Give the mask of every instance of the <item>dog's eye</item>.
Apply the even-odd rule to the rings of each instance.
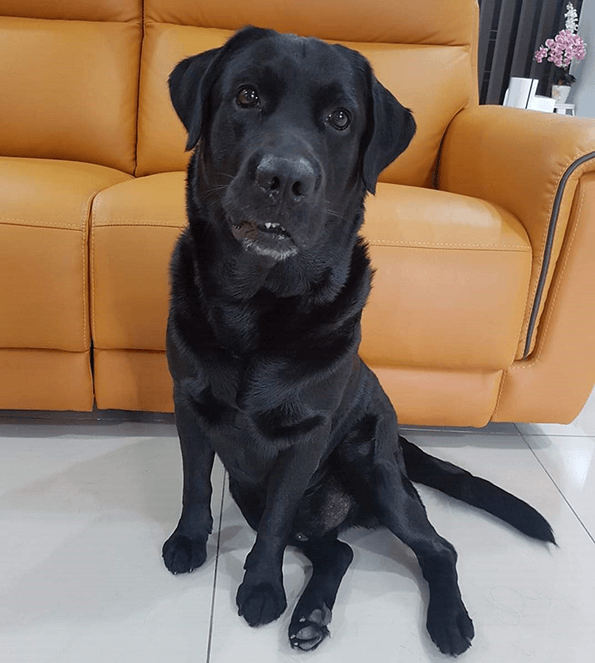
[[[346,110],[342,109],[337,109],[328,116],[328,121],[331,126],[340,131],[344,130],[348,127],[351,122],[351,116]]]
[[[245,86],[240,89],[236,96],[236,101],[239,106],[243,108],[250,108],[258,106],[260,101],[257,91],[253,88],[249,86]]]

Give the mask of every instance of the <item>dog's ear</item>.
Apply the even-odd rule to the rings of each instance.
[[[397,100],[376,78],[370,69],[370,87],[366,136],[368,141],[365,147],[363,158],[362,171],[364,183],[368,191],[374,195],[379,175],[393,160],[407,148],[416,131],[416,124],[411,111],[400,104]]]
[[[169,88],[171,100],[175,110],[185,127],[188,134],[186,150],[190,150],[195,147],[201,136],[205,114],[205,109],[211,88],[218,75],[221,63],[225,62],[231,54],[243,47],[273,33],[275,31],[248,26],[235,33],[222,47],[209,50],[181,61],[173,70],[169,78]]]
[[[176,112],[186,129],[188,136],[186,150],[194,149],[200,137],[202,127],[203,111],[208,91],[208,85],[205,85],[205,75],[222,48],[216,48],[188,58],[178,63],[169,77],[169,89],[171,101]]]

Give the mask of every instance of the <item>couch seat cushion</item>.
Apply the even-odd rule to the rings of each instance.
[[[528,294],[532,252],[528,236],[518,219],[502,208],[474,198],[427,189],[379,183],[376,196],[367,198],[364,234],[369,243],[372,261],[377,270],[370,300],[364,312],[361,355],[373,365],[485,370],[500,369],[510,366],[515,356]]]
[[[503,209],[471,198],[431,190],[380,183],[376,196],[368,199],[364,233],[369,242],[372,261],[377,270],[370,302],[364,315],[362,355],[371,365],[486,370],[502,369],[512,362],[523,316],[531,265],[531,249],[527,235],[518,221]],[[185,223],[184,194],[185,173],[173,172],[153,175],[122,183],[103,192],[95,200],[92,237],[92,277],[93,335],[96,348],[164,351],[168,300],[168,265],[174,243]]]
[[[93,338],[96,349],[164,350],[169,288],[168,269],[170,257],[176,240],[186,222],[184,194],[185,172],[170,172],[144,177],[117,185],[99,195],[94,205],[91,251],[91,286]]]
[[[94,164],[40,159],[0,157],[0,282],[5,285],[0,290],[0,348],[30,348],[75,351],[87,351],[90,345],[87,267],[89,220],[92,200],[99,191],[131,177],[122,172]]]

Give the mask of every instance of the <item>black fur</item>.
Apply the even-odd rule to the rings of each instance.
[[[237,595],[238,611],[253,626],[276,620],[286,607],[282,576],[282,555],[287,544],[298,546],[312,562],[313,574],[295,609],[288,632],[292,647],[314,650],[326,636],[339,584],[353,556],[350,547],[336,539],[339,532],[353,526],[386,526],[414,550],[430,589],[427,628],[440,651],[457,656],[469,647],[474,631],[458,590],[455,549],[432,529],[411,479],[425,483],[494,513],[532,536],[552,541],[551,529],[533,509],[491,484],[429,456],[399,437],[396,415],[378,380],[358,356],[361,314],[372,283],[367,249],[359,236],[366,192],[373,192],[381,170],[406,148],[416,129],[413,117],[375,78],[367,61],[354,50],[249,27],[221,47],[182,61],[169,77],[172,102],[188,132],[188,148],[195,148],[187,172],[187,209],[189,224],[173,253],[167,347],[184,468],[183,507],[179,525],[162,549],[165,563],[173,573],[189,572],[205,562],[207,538],[212,529],[210,472],[216,452],[229,472],[230,490],[249,524],[257,531],[256,542],[245,563],[245,576]]]
[[[400,435],[400,443],[403,453],[408,475],[411,480],[436,489],[459,500],[486,511],[511,525],[527,536],[554,544],[556,544],[552,529],[548,522],[531,506],[488,481],[474,476],[468,472],[450,463],[438,459],[427,454]]]

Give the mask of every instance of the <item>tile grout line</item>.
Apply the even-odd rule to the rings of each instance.
[[[593,543],[595,544],[595,539],[580,517],[562,491],[539,457],[526,439],[524,435],[520,433],[523,440],[533,455],[548,477],[558,491],[569,508],[581,525]]]
[[[209,630],[208,636],[207,649],[206,663],[211,663],[211,652],[213,635],[215,602],[216,588],[218,569],[220,549],[221,532],[222,526],[222,516],[224,504],[226,473],[224,473],[222,485],[219,518],[217,537],[216,552],[211,603]]]

